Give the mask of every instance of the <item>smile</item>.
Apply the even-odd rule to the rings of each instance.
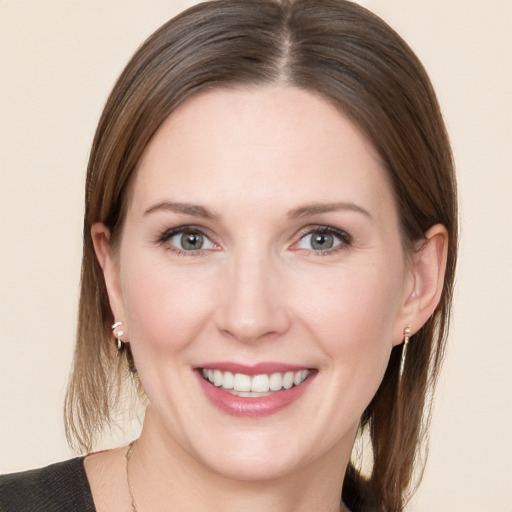
[[[206,398],[220,411],[229,415],[254,419],[274,414],[290,406],[307,392],[318,373],[317,369],[277,363],[260,363],[254,366],[248,366],[225,362],[217,362],[195,368],[199,384]]]
[[[275,392],[283,390],[287,390],[299,385],[307,379],[311,372],[308,368],[298,371],[276,372],[269,374],[248,375],[243,373],[234,373],[217,369],[209,369],[203,368],[202,371],[203,378],[215,386],[222,389],[231,394],[242,397],[255,397],[267,396]]]

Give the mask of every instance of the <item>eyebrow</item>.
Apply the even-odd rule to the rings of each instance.
[[[375,220],[370,213],[365,209],[351,202],[341,202],[337,203],[313,203],[293,209],[288,212],[288,217],[292,219],[339,211],[352,211],[363,214],[371,220]],[[148,215],[156,211],[165,210],[180,214],[184,214],[209,219],[218,219],[219,217],[215,212],[203,206],[189,203],[166,201],[162,201],[145,210],[143,215]]]
[[[194,204],[168,201],[162,201],[150,207],[144,211],[144,216],[160,210],[165,210],[180,214],[184,214],[209,219],[217,219],[218,215],[211,210],[203,206]]]
[[[289,211],[288,214],[289,218],[297,218],[338,211],[351,211],[360,213],[372,220],[375,220],[368,211],[354,203],[348,202],[340,202],[336,203],[312,203]]]

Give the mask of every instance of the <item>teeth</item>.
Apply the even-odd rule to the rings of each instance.
[[[268,392],[269,390],[269,376],[265,374],[261,374],[263,375],[257,375],[252,377],[251,386],[251,391],[256,392]]]
[[[235,395],[242,397],[252,398],[257,397],[261,397],[268,396],[272,394],[271,392],[263,393],[265,392],[252,392],[254,391],[248,392],[240,392],[232,390],[229,390],[229,393]]]
[[[223,382],[223,377],[222,372],[218,370],[214,370],[213,375],[213,382],[215,386],[221,386]]]
[[[234,375],[230,372],[224,372],[223,375],[223,379],[221,385],[223,388],[228,389],[233,389],[234,385]]]
[[[247,375],[238,373],[234,375],[234,379],[233,388],[236,391],[245,391],[243,392],[251,391],[251,377]]]
[[[223,389],[232,390],[236,394],[240,396],[257,396],[274,391],[279,391],[283,389],[289,389],[302,383],[310,374],[310,370],[302,370],[295,372],[276,373],[251,376],[239,373],[223,372],[217,369],[203,369],[202,372],[204,378],[217,387],[222,387]]]
[[[270,376],[269,383],[269,387],[271,391],[279,391],[283,386],[283,378],[281,374],[279,373],[274,373]]]
[[[285,389],[289,389],[293,386],[294,380],[294,373],[292,372],[286,372],[283,379],[283,386]]]

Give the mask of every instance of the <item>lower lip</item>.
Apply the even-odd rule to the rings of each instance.
[[[222,389],[215,386],[205,380],[200,373],[196,371],[200,384],[208,399],[220,410],[232,416],[256,418],[271,415],[278,412],[299,399],[308,388],[316,375],[316,372],[311,373],[306,380],[299,385],[286,390],[277,391],[270,395],[261,397],[241,397],[227,392]]]

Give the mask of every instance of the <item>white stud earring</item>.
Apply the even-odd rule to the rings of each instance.
[[[124,333],[124,331],[120,329],[116,331],[118,327],[122,326],[123,323],[120,321],[116,321],[111,327],[117,339],[117,347],[118,351],[121,351],[123,347],[123,343],[121,339],[121,335],[122,337]]]

